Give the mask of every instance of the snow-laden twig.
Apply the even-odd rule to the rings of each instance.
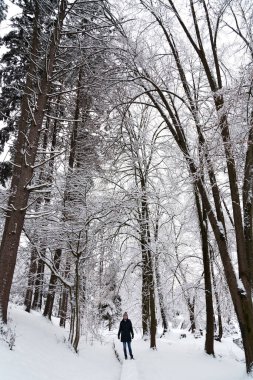
[[[34,219],[48,216],[52,214],[52,212],[38,212],[34,213],[30,213],[32,214],[27,213],[26,216],[27,219]]]
[[[63,151],[56,154],[42,162],[33,166],[32,165],[32,169],[35,169],[41,166],[42,166],[48,162],[61,155],[64,153],[65,153],[66,150],[63,150]]]
[[[42,188],[47,187],[51,185],[50,183],[45,183],[41,184],[32,186],[27,185],[29,186],[26,186],[27,190],[32,191],[37,190]]]
[[[44,115],[50,119],[56,120],[59,121],[74,122],[80,122],[83,120],[77,119],[71,119],[63,118],[55,117],[51,115],[46,114]]]

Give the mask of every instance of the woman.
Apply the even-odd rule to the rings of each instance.
[[[131,346],[131,337],[133,340],[134,336],[132,324],[130,319],[128,319],[128,315],[126,311],[123,315],[123,319],[120,323],[118,334],[118,339],[120,339],[120,334],[121,336],[121,342],[123,342],[123,347],[125,358],[126,359],[127,359],[127,355],[126,344],[128,347],[129,354],[131,359],[135,359],[133,357]]]

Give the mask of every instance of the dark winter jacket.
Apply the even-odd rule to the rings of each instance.
[[[129,319],[124,320],[124,318],[120,323],[118,334],[118,337],[119,339],[121,334],[121,342],[127,342],[131,341],[131,336],[133,339],[134,335],[131,320]]]

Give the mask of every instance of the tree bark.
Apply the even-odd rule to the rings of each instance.
[[[163,333],[162,335],[166,334],[166,333],[168,330],[168,325],[167,318],[164,305],[164,299],[162,291],[161,281],[158,264],[158,259],[159,258],[155,257],[155,273],[156,277],[157,291],[159,302],[160,309],[161,313],[162,323],[163,329]]]
[[[59,14],[58,18],[54,24],[54,29],[51,35],[48,47],[48,55],[45,61],[38,92],[36,104],[33,115],[30,115],[29,106],[29,96],[32,86],[32,76],[34,75],[39,44],[39,30],[40,26],[38,25],[39,7],[37,1],[34,20],[32,50],[32,58],[28,74],[25,93],[21,105],[21,115],[19,123],[19,131],[17,139],[13,173],[11,184],[11,194],[9,198],[4,229],[0,249],[0,321],[7,324],[7,312],[10,292],[16,261],[18,248],[23,227],[30,193],[28,186],[32,180],[39,139],[45,112],[48,96],[50,91],[51,79],[55,63],[56,52],[60,39],[63,22],[67,5],[66,0],[61,0],[59,8]],[[30,127],[26,136],[27,125],[30,121]]]
[[[50,321],[51,319],[55,296],[55,290],[57,282],[57,277],[54,272],[51,272],[50,280],[49,285],[45,307],[43,314],[43,316],[47,317]],[[55,252],[54,259],[53,258],[54,266],[55,270],[58,271],[60,266],[62,251],[61,249],[57,249]]]
[[[68,307],[69,294],[70,290],[66,287],[63,287],[61,297],[61,301],[59,307],[60,326],[63,327],[65,327],[66,323]],[[66,259],[65,269],[64,274],[65,272],[65,278],[68,278],[70,270],[70,261],[68,257]]]
[[[168,325],[167,318],[164,305],[164,299],[162,291],[161,281],[159,269],[158,252],[157,245],[158,241],[159,229],[159,218],[157,217],[155,225],[154,237],[155,245],[156,243],[155,262],[155,267],[154,265],[155,271],[156,283],[157,287],[157,291],[159,302],[160,309],[162,321],[163,329],[163,336],[168,330]]]
[[[155,302],[154,275],[153,263],[151,251],[150,247],[151,241],[149,222],[149,217],[148,206],[145,192],[144,190],[141,202],[141,210],[139,213],[140,231],[141,239],[142,261],[142,273],[143,277],[142,292],[142,321],[143,333],[144,339],[148,332],[149,327],[150,329],[150,347],[154,349],[156,346],[156,329],[157,323],[156,319]],[[142,189],[143,191],[145,187],[143,185]]]
[[[78,256],[76,259],[75,277],[75,315],[74,328],[73,341],[72,341],[75,351],[78,352],[78,348],[80,337],[81,322],[80,319],[80,280],[79,265],[79,261],[80,257],[78,253],[77,252]]]
[[[157,324],[155,306],[155,291],[154,272],[154,268],[152,256],[151,245],[151,237],[149,221],[150,220],[149,215],[149,211],[146,193],[146,187],[144,195],[142,200],[142,204],[144,215],[145,216],[143,220],[145,224],[146,247],[147,253],[147,263],[146,261],[147,266],[146,271],[147,269],[147,274],[149,294],[149,298],[150,320],[150,348],[156,349],[156,332]]]
[[[155,292],[154,285],[153,266],[151,252],[149,251],[148,261],[149,273],[149,290],[150,296],[149,294],[150,306],[150,348],[155,349],[156,349],[156,332],[157,324],[155,306]]]
[[[194,295],[192,302],[189,297],[188,299],[187,297],[187,304],[189,312],[190,323],[190,327],[189,331],[191,331],[191,333],[194,333],[196,330],[195,311],[195,297]]]
[[[205,349],[206,353],[210,355],[214,355],[214,312],[213,308],[212,285],[211,280],[210,259],[208,241],[208,223],[206,210],[201,206],[198,194],[195,187],[195,197],[198,216],[199,222],[200,233],[202,245],[203,262],[204,270],[205,293],[206,309],[206,332]]]
[[[251,127],[248,136],[247,148],[245,164],[244,172],[243,195],[243,201],[244,223],[244,232],[246,248],[246,252],[247,260],[249,271],[249,279],[252,291],[253,289],[253,204],[252,206],[253,198],[253,110],[251,113],[250,123]]]
[[[28,276],[28,284],[24,301],[25,311],[30,312],[32,303],[33,292],[34,290],[35,278],[37,271],[37,251],[35,247],[32,247],[31,251],[31,255],[29,271]]]
[[[221,313],[221,307],[218,293],[216,280],[214,270],[214,260],[212,248],[210,246],[210,256],[211,270],[214,293],[216,304],[218,319],[218,335],[214,338],[217,340],[221,342],[221,341],[223,334],[222,318]]]
[[[43,258],[38,258],[40,259],[38,261],[36,277],[34,287],[34,296],[32,305],[32,309],[35,310],[41,310],[42,306],[43,289],[44,285],[44,274],[45,266]],[[42,256],[43,257],[45,254],[45,249],[43,249]]]
[[[30,63],[27,75],[25,90],[21,103],[21,116],[19,120],[18,131],[19,129],[15,150],[15,158],[12,181],[11,182],[11,195],[8,202],[8,207],[6,215],[6,219],[0,250],[0,318],[1,322],[7,323],[7,311],[9,299],[9,295],[12,282],[13,274],[16,262],[16,258],[19,241],[22,230],[25,208],[24,210],[19,206],[23,205],[23,208],[27,206],[28,196],[28,190],[24,194],[23,187],[26,189],[26,181],[30,180],[31,176],[30,170],[26,173],[22,174],[20,169],[24,166],[24,159],[23,150],[26,145],[25,142],[25,138],[30,115],[29,112],[29,98],[33,84],[32,78],[35,73],[35,62],[39,45],[39,28],[38,24],[39,20],[39,10],[37,2],[36,4],[35,15],[34,20]],[[21,192],[22,198],[21,196],[18,200],[16,194]],[[19,187],[21,173],[23,182]]]
[[[144,340],[146,340],[149,334],[149,302],[150,304],[149,298],[150,294],[149,293],[148,286],[147,259],[147,254],[146,250],[145,243],[141,242],[142,250],[142,324],[143,336]]]
[[[60,301],[59,310],[60,324],[59,322],[60,327],[64,327],[65,329],[67,316],[68,305],[69,293],[69,289],[65,287],[63,287],[61,296]]]

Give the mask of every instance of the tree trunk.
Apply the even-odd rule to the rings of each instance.
[[[13,277],[21,234],[28,204],[29,192],[29,185],[32,179],[34,170],[34,165],[37,153],[39,139],[45,112],[48,96],[50,91],[51,79],[55,63],[56,50],[60,39],[62,26],[67,5],[66,1],[62,0],[59,7],[59,15],[54,25],[54,29],[51,35],[48,47],[48,54],[42,74],[33,115],[30,115],[29,106],[29,95],[33,87],[32,78],[35,72],[37,54],[39,46],[39,27],[38,23],[39,7],[37,1],[35,4],[36,9],[34,20],[32,48],[32,58],[28,72],[25,94],[23,97],[21,105],[21,114],[19,124],[19,131],[17,139],[11,188],[3,234],[0,249],[0,321],[7,324],[7,313],[9,298]],[[30,123],[30,127],[27,134],[26,133],[28,123]]]
[[[42,306],[43,289],[44,285],[44,274],[45,266],[43,258],[39,258],[38,262],[37,269],[36,277],[34,287],[34,296],[32,305],[32,309],[35,310],[41,310]],[[45,256],[45,249],[43,249],[42,257],[44,254]]]
[[[141,210],[139,214],[140,220],[139,219],[140,225],[141,244],[142,256],[142,274],[143,278],[142,289],[142,319],[143,335],[145,339],[149,331],[147,330],[150,328],[150,348],[156,348],[156,327],[157,325],[155,307],[155,299],[154,278],[154,274],[152,257],[150,247],[151,241],[149,223],[149,218],[148,207],[145,192],[141,200]]]
[[[155,290],[154,285],[153,266],[151,252],[149,251],[148,261],[149,273],[149,290],[150,310],[150,348],[155,349],[156,347],[156,332],[157,324],[155,306]]]
[[[52,313],[55,296],[55,290],[57,282],[57,277],[54,272],[51,272],[50,280],[49,285],[47,297],[43,314],[43,316],[48,317],[49,320],[51,320]],[[60,266],[61,257],[62,251],[61,249],[56,249],[54,257],[54,261],[53,259],[55,271],[58,271]]]
[[[163,334],[161,335],[165,335],[165,334],[168,330],[168,325],[167,318],[164,305],[164,300],[162,291],[161,282],[158,264],[158,260],[156,256],[155,259],[155,273],[156,277],[157,291],[159,302],[160,309],[161,313],[162,322],[163,330]]]
[[[142,244],[142,324],[143,336],[144,340],[146,340],[149,334],[149,302],[150,304],[149,297],[150,295],[148,289],[147,267],[147,253],[145,248]]]
[[[199,223],[200,233],[202,245],[202,249],[204,272],[205,289],[206,311],[206,332],[205,349],[206,353],[210,355],[214,355],[214,312],[213,308],[212,287],[211,279],[210,260],[208,242],[208,232],[207,225],[208,227],[207,215],[206,210],[201,206],[198,193],[197,192],[197,188],[195,188],[195,198]]]
[[[24,301],[25,311],[30,312],[32,303],[32,299],[34,288],[36,272],[37,272],[37,251],[35,247],[32,247],[31,251],[31,255],[29,271],[28,276],[28,284]]]
[[[74,333],[73,346],[76,352],[78,352],[78,348],[80,337],[81,330],[80,315],[80,282],[79,265],[79,261],[80,257],[77,257],[76,264],[76,271],[75,285],[75,318]]]
[[[69,290],[70,296],[70,302],[71,308],[70,306],[71,311],[70,318],[70,325],[69,340],[72,345],[74,336],[75,320],[75,304],[74,297],[72,289]]]
[[[63,287],[61,297],[61,301],[59,307],[60,325],[61,327],[65,327],[66,323],[66,322],[68,307],[69,291],[70,291],[67,287]],[[68,278],[70,271],[70,261],[68,257],[66,259],[65,269],[64,274],[65,272],[65,278]]]
[[[213,268],[214,259],[212,249],[210,246],[210,255],[211,271],[213,283],[214,293],[216,304],[218,319],[218,334],[215,339],[221,342],[221,341],[223,334],[223,330],[221,313],[221,309],[219,297],[217,287],[216,280],[214,272],[214,266]]]
[[[158,241],[159,225],[159,218],[157,217],[155,226],[154,237],[155,242],[156,246],[155,259],[155,267],[154,265],[155,271],[156,283],[157,287],[157,291],[159,302],[160,309],[161,313],[162,322],[163,330],[163,336],[168,330],[168,325],[164,304],[164,300],[162,290],[160,274],[159,269],[158,251],[157,246]]]
[[[65,329],[66,323],[68,306],[69,290],[69,289],[65,287],[63,287],[61,296],[60,301],[59,310],[60,324],[59,322],[60,327],[64,327]]]
[[[18,130],[19,130],[15,148],[15,156],[13,174],[11,185],[11,195],[8,202],[8,206],[2,240],[0,248],[0,318],[1,322],[7,323],[7,311],[10,291],[16,260],[17,251],[22,230],[25,211],[20,206],[27,207],[28,195],[28,191],[23,191],[26,187],[25,179],[30,180],[31,176],[31,172],[21,173],[22,166],[24,166],[24,155],[21,153],[26,145],[25,140],[29,118],[29,98],[33,84],[32,77],[35,73],[35,61],[31,58],[27,75],[25,91],[21,103],[21,116],[19,120]],[[38,4],[36,4],[35,17],[34,16],[33,32],[31,52],[31,57],[36,57],[39,46],[39,28],[38,24],[39,12]],[[22,183],[20,190],[20,175],[22,174]],[[21,193],[22,197],[17,198],[16,193]]]
[[[156,332],[157,324],[155,306],[155,291],[154,272],[152,256],[151,245],[151,237],[149,221],[149,210],[146,195],[145,193],[143,201],[144,213],[145,217],[144,219],[145,223],[146,237],[147,261],[147,267],[148,283],[149,291],[150,313],[150,348],[155,349],[156,347]]]
[[[189,312],[190,323],[190,327],[189,331],[191,331],[191,333],[194,333],[196,329],[195,314],[195,298],[194,296],[192,302],[189,297],[188,299],[187,297],[187,304]]]
[[[245,239],[247,260],[249,271],[249,279],[251,286],[252,291],[253,289],[253,204],[252,206],[253,198],[253,112],[252,110],[250,122],[251,126],[248,137],[248,146],[246,154],[245,166],[244,171],[243,196],[243,202],[244,224],[244,233]]]
[[[206,334],[205,349],[206,353],[210,355],[214,355],[214,314],[213,305],[212,288],[210,268],[210,261],[208,245],[207,219],[205,210],[203,212],[202,231],[202,246],[203,256],[204,272],[205,288],[206,310]]]

